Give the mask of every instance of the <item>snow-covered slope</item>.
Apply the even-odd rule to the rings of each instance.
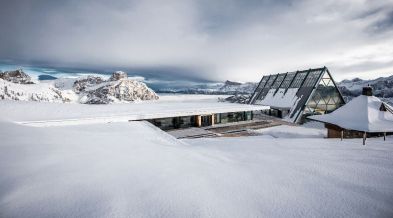
[[[60,91],[51,84],[19,84],[11,82],[6,81],[0,78],[0,100],[9,100],[30,101],[53,102],[65,102],[70,100]]]
[[[178,140],[145,123],[135,122],[40,128],[16,125],[11,123],[0,122],[0,217],[172,217],[354,217],[393,217],[393,211],[393,157],[392,137],[388,137],[386,142],[378,138],[368,139],[368,146],[361,146],[359,139],[345,140],[314,138],[273,138],[265,136],[186,140]],[[297,129],[293,133],[303,131]]]
[[[17,73],[11,74],[1,74],[7,81],[0,79],[0,99],[14,100],[31,101],[60,102],[68,102],[92,104],[106,104],[116,102],[128,102],[144,100],[154,100],[158,99],[158,95],[143,83],[135,80],[128,79],[126,73],[119,71],[113,73],[112,77],[107,80],[96,76],[88,76],[80,78],[64,78],[47,81],[43,81],[33,84],[30,81],[30,77],[22,71],[17,71]]]
[[[282,125],[278,126],[255,130],[249,130],[249,132],[259,135],[261,135],[276,138],[322,138],[326,137],[327,132],[325,128],[310,128],[303,126],[292,126]]]

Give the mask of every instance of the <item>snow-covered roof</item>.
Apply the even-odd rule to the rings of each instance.
[[[296,95],[299,89],[297,88],[284,89],[280,88],[276,93],[276,89],[269,90],[269,91],[263,100],[257,100],[256,99],[255,104],[262,105],[268,105],[272,107],[281,108],[292,108],[296,103],[298,99]]]
[[[378,98],[373,96],[362,95],[355,98],[351,101],[330,114],[310,116],[309,119],[316,120],[321,122],[333,124],[338,126],[342,128],[359,131],[372,132],[393,132],[393,117],[392,108]],[[381,107],[385,107],[387,111],[381,110]]]
[[[104,105],[90,105],[66,103],[30,102],[14,101],[2,101],[0,105],[0,119],[7,120],[11,119],[24,124],[36,126],[45,126],[68,125],[84,123],[126,122],[126,121],[152,119],[159,118],[198,115],[206,115],[216,113],[238,112],[245,111],[254,111],[268,109],[269,107],[265,106],[218,102],[216,96],[190,95],[169,95],[167,96],[161,96],[160,100],[152,101],[146,101],[131,103],[123,103]]]

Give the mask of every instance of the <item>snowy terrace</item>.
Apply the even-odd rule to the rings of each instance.
[[[125,103],[105,105],[93,105],[54,103],[32,102],[18,101],[20,102],[8,101],[2,101],[0,105],[0,111],[2,111],[2,115],[0,119],[11,120],[15,121],[19,123],[34,126],[45,126],[68,125],[115,122],[124,122],[138,120],[196,115],[207,115],[215,113],[237,112],[246,111],[256,111],[270,108],[268,106],[252,105],[230,103],[218,102],[218,96],[214,95],[210,96],[204,95],[162,95],[158,101],[148,101],[132,103]]]

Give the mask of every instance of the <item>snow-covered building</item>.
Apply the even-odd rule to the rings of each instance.
[[[291,122],[300,123],[304,122],[306,116],[325,114],[329,113],[346,104],[330,73],[326,67],[318,68],[292,72],[263,76],[263,77],[257,87],[250,99],[249,104],[270,106],[270,109],[265,111],[267,114],[283,118]]]
[[[372,135],[377,135],[389,133],[393,133],[393,108],[386,103],[382,102],[379,98],[372,96],[372,87],[364,87],[361,95],[355,98],[344,106],[329,114],[311,116],[307,118],[325,123],[325,126],[328,130],[328,138],[346,138],[361,137],[366,138],[367,134]]]
[[[15,101],[5,100],[0,102],[0,111],[4,113],[8,114],[9,119],[13,119],[20,124],[39,127],[46,126],[57,126],[89,124],[119,122],[138,121],[148,121],[160,128],[166,130],[193,127],[201,127],[245,121],[249,121],[254,119],[254,112],[260,113],[260,111],[269,109],[268,106],[219,102],[216,95],[162,95],[159,100],[149,101],[141,101],[133,103],[99,104],[93,106],[84,104],[56,104],[44,102],[26,101]]]

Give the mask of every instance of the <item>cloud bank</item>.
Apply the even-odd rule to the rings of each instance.
[[[75,0],[63,1],[41,0],[6,0],[0,2],[0,59],[8,59],[26,61],[41,61],[66,66],[103,68],[117,68],[153,69],[156,74],[168,73],[168,69],[175,69],[170,73],[184,77],[212,80],[222,80],[257,81],[264,74],[283,72],[327,65],[337,79],[356,77],[372,78],[393,73],[393,0],[351,0],[345,1],[335,0],[317,1],[305,0],[295,1],[251,0],[247,1],[221,0],[210,1],[206,0],[193,1],[189,0],[142,1],[126,0],[109,1],[103,0]]]

